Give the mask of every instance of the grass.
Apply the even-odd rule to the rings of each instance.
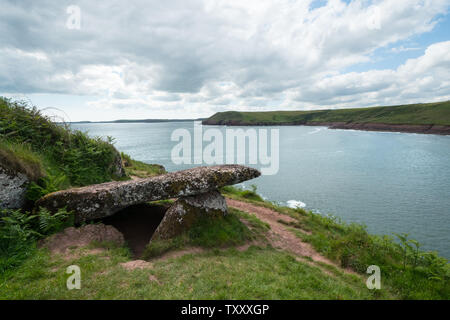
[[[422,104],[402,105],[396,106],[364,108],[329,110],[303,111],[283,111],[261,112],[238,112],[234,111],[217,113],[205,121],[209,124],[225,125],[230,124],[255,125],[305,124],[328,122],[376,123],[395,124],[420,125],[450,125],[450,100],[445,102]]]
[[[35,214],[18,210],[0,210],[0,274],[6,272],[19,266],[28,258],[33,255],[36,249],[37,240],[44,238],[44,237],[59,231],[66,227],[73,225],[73,216],[65,210],[61,209],[57,212],[53,214],[43,208]]]
[[[382,294],[368,290],[363,283],[354,277],[346,275],[333,276],[325,274],[318,268],[296,260],[288,254],[269,248],[251,247],[243,253],[232,248],[225,250],[211,250],[198,254],[190,254],[177,258],[155,262],[151,268],[131,271],[124,268],[119,264],[130,259],[130,253],[125,248],[111,248],[94,255],[74,255],[69,261],[60,256],[52,256],[45,250],[40,250],[22,266],[7,275],[0,276],[0,299],[370,299],[387,297]],[[81,270],[81,290],[67,290],[66,283],[68,276],[65,269],[70,265],[78,265]]]
[[[139,161],[133,159],[128,155],[122,152],[121,155],[124,166],[127,176],[134,177],[142,178],[146,178],[166,173],[166,171],[164,167],[160,165],[156,164],[149,164]]]
[[[240,191],[227,188],[231,196],[244,201],[268,207],[295,218],[297,222],[288,226],[297,236],[310,243],[320,252],[341,265],[357,271],[361,276],[345,273],[341,269],[307,260],[299,260],[287,253],[264,245],[264,238],[270,227],[253,215],[230,208],[230,214],[219,220],[202,219],[192,229],[176,239],[159,242],[147,258],[154,257],[170,250],[193,246],[203,247],[205,251],[169,259],[152,260],[151,268],[131,271],[123,268],[119,263],[131,260],[129,249],[102,245],[100,253],[81,254],[77,251],[90,249],[74,249],[73,254],[63,257],[32,246],[24,262],[0,274],[0,299],[450,299],[448,265],[442,265],[443,259],[428,253],[419,252],[419,257],[412,256],[413,251],[404,251],[406,240],[398,243],[389,238],[369,235],[364,227],[354,224],[345,224],[332,217],[326,217],[302,210],[277,206],[273,203],[239,197]],[[68,265],[79,265],[82,271],[82,289],[69,291],[65,285],[68,276],[65,272]],[[382,290],[368,290],[365,285],[367,265],[380,265]],[[234,247],[256,239],[261,240],[259,246],[251,246],[248,250],[240,251]],[[298,229],[312,231],[307,235]]]
[[[390,297],[387,293],[369,291],[358,277],[333,270],[329,273],[324,273],[320,267],[307,262],[298,261],[289,254],[274,249],[269,246],[263,247],[252,246],[244,251],[238,251],[233,247],[255,239],[262,239],[270,227],[252,215],[230,208],[230,213],[221,220],[202,219],[188,232],[178,239],[179,248],[183,246],[200,246],[206,249],[203,253],[190,254],[167,260],[155,260],[149,269],[127,270],[119,264],[131,260],[131,252],[126,248],[103,244],[92,244],[89,248],[73,249],[69,255],[52,255],[45,249],[33,249],[23,264],[0,274],[0,299],[373,299]],[[81,290],[68,290],[66,286],[67,277],[66,268],[71,265],[78,265],[81,270]],[[103,249],[99,252],[93,254],[86,251],[96,246]],[[243,225],[241,218],[248,222]]]
[[[220,217],[213,217],[205,216],[198,220],[188,231],[177,237],[169,240],[164,240],[152,241],[147,247],[143,254],[143,259],[149,259],[157,257],[171,250],[192,246],[206,248],[221,248],[242,245],[249,241],[261,238],[268,229],[268,225],[262,222],[254,216],[248,214],[232,208],[230,208],[229,212],[226,216]],[[250,228],[240,221],[241,218],[246,220],[249,224]]]
[[[251,185],[252,189],[253,190],[247,190],[238,188],[231,186],[226,186],[221,189],[222,193],[227,195],[228,196],[234,196],[237,198],[243,198],[247,200],[252,200],[257,202],[261,202],[265,201],[256,193],[256,185]]]
[[[404,235],[398,235],[399,241],[390,236],[384,236],[372,235],[367,232],[366,227],[355,223],[347,224],[332,216],[325,216],[301,209],[293,209],[279,206],[273,203],[256,201],[239,196],[240,190],[230,186],[224,193],[227,197],[267,207],[276,211],[290,216],[296,219],[296,223],[289,224],[290,229],[301,239],[311,244],[319,252],[344,268],[349,268],[364,275],[369,265],[377,265],[381,268],[383,285],[388,287],[392,294],[402,299],[450,299],[450,266],[445,258],[439,257],[435,252],[424,252],[420,250],[420,244],[416,241],[409,239]],[[306,233],[299,230],[310,231]]]
[[[5,168],[14,172],[19,172],[25,174],[31,181],[36,181],[44,176],[45,172],[42,163],[42,159],[39,154],[33,152],[28,144],[24,143],[16,143],[0,139],[0,162]]]
[[[45,116],[34,106],[22,101],[14,101],[0,97],[0,161],[5,169],[21,172],[27,175],[31,181],[27,188],[26,196],[27,200],[27,207],[32,208],[34,201],[49,193],[64,189],[116,180],[131,179],[126,173],[143,177],[151,176],[165,172],[164,167],[157,165],[149,165],[132,159],[128,156],[124,155],[126,166],[125,175],[120,173],[117,169],[122,163],[122,157],[112,144],[113,139],[90,138],[86,133],[72,130],[66,125],[54,123],[51,119]],[[57,226],[51,230],[42,230],[40,223],[44,217],[50,222],[50,216],[40,211],[36,214],[31,212],[23,211],[6,210],[0,212],[0,271],[4,271],[18,266],[33,253],[36,242],[40,237],[57,231]]]
[[[66,186],[81,186],[109,181],[122,177],[117,172],[117,163],[121,161],[120,155],[112,144],[112,137],[105,141],[100,138],[90,138],[83,132],[71,130],[67,125],[53,123],[51,119],[45,116],[35,107],[21,101],[14,101],[0,97],[0,149],[4,154],[11,150],[10,146],[14,146],[14,154],[23,154],[23,150],[29,154],[34,153],[35,157],[41,162],[44,173],[50,179],[54,178],[67,183],[61,183],[61,187]],[[42,180],[36,183],[44,188]]]

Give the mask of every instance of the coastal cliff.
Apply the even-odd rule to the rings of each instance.
[[[435,103],[394,106],[351,109],[327,110],[305,111],[280,111],[258,112],[236,112],[234,111],[217,113],[211,117],[201,122],[205,125],[250,126],[293,126],[297,125],[312,126],[326,126],[332,129],[346,129],[370,131],[399,132],[446,135],[450,135],[450,101]]]

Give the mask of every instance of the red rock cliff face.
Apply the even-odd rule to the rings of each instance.
[[[272,122],[262,122],[248,123],[237,120],[226,120],[217,122],[210,120],[206,120],[202,122],[205,125],[215,125],[238,126],[292,126],[296,125],[317,126],[326,126],[332,129],[347,129],[369,131],[398,132],[445,135],[450,135],[450,126],[436,125],[416,125],[396,124],[374,123],[357,123],[335,122],[286,122],[282,123]]]
[[[414,125],[394,124],[372,123],[351,123],[334,122],[330,123],[309,123],[305,125],[322,126],[327,126],[331,129],[348,129],[368,131],[400,132],[415,133],[429,134],[450,135],[450,126],[432,125]]]

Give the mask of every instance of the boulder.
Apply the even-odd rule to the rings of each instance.
[[[52,211],[65,207],[70,211],[74,212],[76,222],[80,222],[102,218],[112,215],[128,206],[158,200],[193,196],[215,191],[224,186],[231,185],[255,178],[260,176],[260,172],[254,168],[238,165],[221,165],[223,166],[200,167],[165,174],[149,178],[128,181],[112,182],[61,191],[49,194],[37,201],[36,208],[44,207]]]
[[[16,209],[23,208],[26,204],[26,193],[30,182],[35,181],[44,176],[40,161],[20,152],[16,152],[15,147],[0,146],[0,209]]]
[[[0,209],[17,209],[23,207],[26,201],[25,196],[27,189],[27,187],[30,181],[28,177],[23,173],[16,171],[10,169],[4,166],[0,163]]]
[[[219,191],[211,191],[213,192],[204,193],[199,195],[179,198],[168,210],[152,237],[150,241],[170,239],[176,236],[187,230],[203,215],[222,216],[227,214],[227,206],[226,201]]]

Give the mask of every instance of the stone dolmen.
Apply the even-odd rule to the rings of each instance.
[[[76,223],[100,219],[113,215],[123,209],[133,205],[159,200],[178,198],[167,211],[163,219],[151,239],[167,239],[175,236],[188,229],[199,216],[204,214],[211,215],[225,215],[227,211],[227,206],[224,198],[218,190],[223,186],[236,184],[260,176],[260,172],[254,168],[238,165],[220,165],[222,166],[200,167],[165,174],[149,178],[126,181],[111,182],[55,192],[47,195],[37,201],[36,207],[43,207],[55,212],[59,208],[64,208],[74,213]]]

